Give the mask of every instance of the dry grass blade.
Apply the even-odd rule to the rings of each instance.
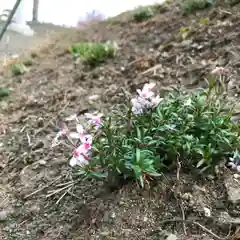
[[[47,188],[60,179],[61,179],[61,176],[58,177],[51,182],[46,185],[45,184],[42,188],[38,189],[35,191],[31,193],[24,197],[24,199],[26,199],[42,191]]]

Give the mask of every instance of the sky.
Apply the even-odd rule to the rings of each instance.
[[[140,5],[147,5],[157,3],[161,3],[165,0],[120,0],[122,1],[114,0],[83,0],[85,1],[77,0],[39,0],[39,12],[38,14],[40,22],[46,22],[55,24],[59,25],[76,26],[78,19],[84,20],[86,14],[95,10],[103,14],[107,17],[114,16],[124,11],[132,9]],[[22,0],[25,1],[25,6],[24,16],[26,16],[26,20],[29,21],[32,19],[32,12],[33,0]],[[1,0],[0,13],[5,9],[12,9],[16,1],[17,0]]]

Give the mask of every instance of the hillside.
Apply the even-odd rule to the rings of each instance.
[[[191,91],[199,87],[206,87],[205,77],[217,66],[226,67],[231,74],[231,82],[229,86],[229,97],[238,104],[239,99],[240,67],[240,4],[231,6],[223,1],[217,1],[216,6],[182,16],[181,1],[169,1],[157,9],[157,13],[150,19],[140,22],[133,21],[131,12],[95,25],[81,31],[70,30],[60,35],[44,48],[35,49],[24,55],[24,60],[31,60],[30,70],[22,75],[12,77],[11,69],[2,69],[0,87],[10,88],[10,96],[0,101],[0,163],[1,170],[0,187],[0,239],[35,240],[128,239],[134,240],[141,239],[195,240],[227,239],[236,240],[240,238],[240,182],[239,174],[234,174],[228,169],[216,177],[210,175],[206,178],[196,179],[190,174],[181,172],[179,177],[175,170],[166,173],[162,179],[142,189],[133,181],[113,190],[108,188],[99,180],[83,180],[72,186],[72,170],[68,164],[69,154],[66,149],[51,149],[51,142],[57,132],[59,124],[63,119],[74,113],[91,112],[96,109],[107,114],[114,106],[124,101],[123,91],[132,94],[145,83],[155,81],[161,96],[173,89],[183,88]],[[83,41],[92,42],[103,42],[108,40],[115,41],[119,48],[115,57],[93,68],[88,67],[75,61],[68,50],[72,44]],[[207,216],[206,208],[211,210],[211,217]],[[234,114],[238,121],[238,110]]]

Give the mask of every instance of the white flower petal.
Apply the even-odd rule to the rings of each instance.
[[[71,167],[73,167],[77,165],[77,159],[74,157],[71,158],[69,163]]]
[[[144,85],[142,90],[144,91],[145,90],[150,91],[154,88],[156,84],[154,83],[148,83]]]
[[[140,96],[142,92],[142,90],[138,89],[137,89],[136,91]]]
[[[77,158],[77,165],[81,165],[79,166],[84,165],[88,164],[88,162],[83,155],[79,155]]]
[[[77,124],[76,128],[78,133],[81,134],[85,133],[84,132],[84,129],[82,125],[81,124]]]
[[[131,99],[132,106],[133,105],[134,105],[138,102],[137,98],[135,98]]]
[[[85,135],[85,142],[90,143],[88,144],[92,144],[93,139],[91,135]]]
[[[229,162],[228,161],[227,166],[232,167],[236,166],[235,165],[235,163],[231,162]]]
[[[156,106],[164,99],[159,97],[160,96],[155,96],[157,97],[151,99],[152,104],[155,106]]]

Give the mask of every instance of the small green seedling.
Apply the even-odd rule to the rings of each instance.
[[[201,18],[200,20],[200,24],[204,25],[209,24],[210,20],[209,22],[209,18]]]

